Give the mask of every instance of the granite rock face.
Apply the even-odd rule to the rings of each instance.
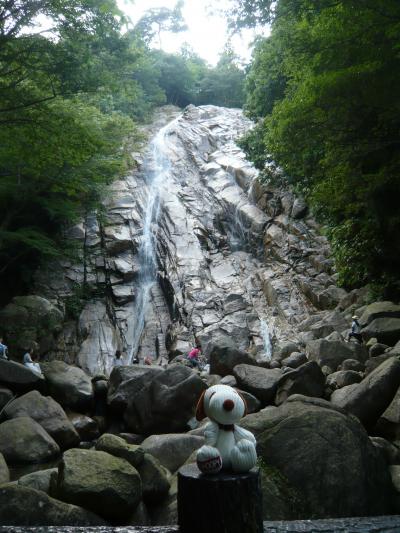
[[[334,269],[326,239],[319,234],[303,200],[294,196],[290,191],[277,189],[257,181],[257,172],[234,142],[253,125],[239,110],[206,106],[198,107],[190,106],[182,113],[175,108],[164,108],[144,133],[152,142],[134,155],[137,167],[127,176],[111,185],[104,201],[101,219],[94,212],[66,233],[81,247],[81,260],[75,264],[65,260],[37,274],[35,291],[62,309],[78,313],[78,320],[67,319],[57,336],[55,345],[47,357],[77,364],[93,377],[97,373],[111,374],[115,351],[121,350],[124,364],[129,364],[136,354],[142,362],[146,356],[163,364],[174,356],[187,353],[196,342],[200,342],[205,350],[224,335],[230,338],[234,348],[221,371],[230,374],[234,364],[258,362],[265,366],[270,360],[273,346],[282,341],[298,342],[298,325],[318,311],[320,319],[347,296],[335,284]],[[312,338],[345,326],[344,318],[336,317],[334,324],[309,333]],[[93,291],[93,298],[81,300],[76,290],[84,281],[87,292]]]

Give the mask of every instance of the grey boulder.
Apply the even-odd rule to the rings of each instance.
[[[384,460],[371,443],[365,430],[357,420],[342,411],[332,407],[330,403],[318,398],[308,398],[296,395],[277,408],[269,407],[242,420],[241,425],[256,434],[258,455],[268,464],[278,469],[303,499],[302,518],[307,519],[311,516],[316,518],[376,515],[392,512],[390,506],[392,491],[390,479]]]
[[[137,467],[142,463],[144,456],[144,450],[141,446],[129,444],[122,438],[111,434],[103,434],[97,441],[95,447],[96,451],[104,451],[116,457],[119,457],[129,462],[132,466]]]
[[[319,339],[307,343],[306,350],[309,359],[317,362],[321,367],[326,366],[330,367],[334,371],[336,371],[339,365],[346,359],[355,359],[361,362],[365,362],[368,356],[368,353],[366,347],[354,342],[334,341],[330,341],[323,339]]]
[[[30,527],[41,526],[103,526],[107,523],[98,516],[80,507],[74,505],[70,505],[49,497],[45,492],[22,486],[21,485],[5,485],[0,487],[0,525],[7,526],[26,526]]]
[[[201,447],[204,443],[204,439],[203,437],[186,434],[165,434],[163,435],[153,435],[145,439],[141,445],[144,450],[153,456],[166,468],[172,473],[182,466],[193,451]]]
[[[0,382],[13,390],[18,392],[36,389],[42,390],[45,383],[44,377],[33,372],[23,365],[17,362],[0,359]]]
[[[162,368],[144,365],[134,365],[128,366],[114,367],[111,373],[108,386],[107,402],[113,411],[118,412],[122,414],[125,410],[131,397],[140,390],[147,383],[159,374],[163,372]]]
[[[331,402],[357,417],[367,428],[371,428],[391,403],[400,385],[400,361],[394,357],[383,363],[360,382],[361,383],[344,388],[341,396],[332,395]]]
[[[30,391],[30,392],[16,399],[6,407],[5,412],[6,417],[12,419],[22,417],[29,417],[38,422],[57,443],[60,447],[64,449],[78,444],[80,439],[77,432],[60,405],[50,397],[43,396],[37,391]]]
[[[50,495],[50,487],[51,477],[57,474],[58,471],[57,468],[52,468],[50,469],[40,470],[23,476],[18,479],[18,485],[29,488],[42,491]]]
[[[80,503],[84,508],[96,513],[108,520],[116,520],[120,521],[131,514],[140,501],[142,493],[141,486],[141,481],[137,470],[126,461],[101,451],[72,449],[65,452],[59,467],[59,472],[57,484],[57,497],[63,501],[74,504]]]
[[[260,401],[263,406],[273,402],[278,385],[279,382],[282,376],[282,372],[277,369],[266,369],[246,364],[240,364],[235,367],[233,373],[236,378],[240,388],[254,395]]]
[[[334,389],[339,389],[353,384],[358,383],[363,379],[360,373],[352,370],[340,370],[329,375],[327,379],[326,384]]]
[[[0,453],[0,484],[6,483],[9,482],[10,478],[10,473],[6,462],[2,453]]]
[[[361,316],[359,322],[363,325],[368,325],[374,320],[378,318],[400,318],[400,305],[395,304],[389,301],[379,301],[371,304],[366,307]]]
[[[169,366],[166,370],[155,376],[151,381],[147,380],[143,387],[132,396],[125,413],[125,420],[130,431],[144,435],[177,432],[187,430],[187,422],[193,416],[197,402],[202,392],[208,387],[195,372],[181,365],[175,364]]]
[[[54,398],[64,407],[77,410],[89,408],[94,396],[91,378],[79,368],[68,364],[62,361],[52,361],[41,364],[42,371],[46,379],[50,395]]]
[[[281,378],[279,382],[275,398],[275,404],[279,405],[286,401],[288,397],[294,394],[301,394],[307,396],[322,397],[324,393],[325,377],[317,363],[313,361],[309,361],[298,368],[284,374]]]
[[[7,462],[13,464],[46,462],[57,456],[60,452],[60,448],[50,435],[43,429],[43,427],[29,417],[20,417],[10,420],[8,420],[0,424],[0,451],[4,456]]]
[[[210,374],[217,374],[223,377],[229,375],[231,375],[234,367],[239,364],[254,364],[255,362],[253,357],[248,353],[239,349],[231,337],[221,333],[208,344],[205,354],[210,363]]]
[[[390,346],[394,346],[400,339],[400,318],[390,318],[384,317],[382,318],[376,318],[369,323],[368,326],[362,329],[361,332],[364,339],[367,340],[371,338],[376,338],[379,343],[386,344]]]
[[[167,497],[170,487],[170,473],[156,458],[149,454],[145,453],[143,461],[138,468],[138,469],[142,483],[143,497],[143,501],[148,505],[153,505],[159,503]]]

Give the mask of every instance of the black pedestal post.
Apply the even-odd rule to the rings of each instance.
[[[215,475],[203,475],[195,464],[190,464],[182,467],[178,473],[178,521],[181,533],[263,533],[261,482],[258,469],[254,468],[245,474],[222,473]]]

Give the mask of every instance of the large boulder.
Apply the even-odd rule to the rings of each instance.
[[[44,386],[45,382],[44,378],[38,374],[35,373],[23,365],[17,362],[0,359],[0,382],[13,390],[18,392],[31,390],[35,389],[42,390]]]
[[[42,526],[103,526],[107,523],[98,516],[80,507],[74,505],[70,505],[49,497],[46,493],[19,485],[9,484],[0,487],[0,525],[5,526],[25,526],[29,527]]]
[[[186,460],[191,454],[195,450],[201,447],[204,443],[204,439],[203,437],[186,434],[166,434],[162,435],[153,435],[145,439],[141,445],[144,450],[155,457],[161,464],[171,472],[174,472],[184,464]]]
[[[396,393],[391,403],[386,409],[382,415],[382,418],[389,423],[394,425],[398,425],[400,430],[400,388],[398,388]]]
[[[93,419],[87,416],[82,414],[69,411],[67,415],[70,421],[79,435],[81,441],[90,441],[94,440],[98,438],[100,434],[99,426],[97,422]]]
[[[391,403],[400,385],[400,361],[394,357],[383,363],[360,382],[360,383],[341,389],[342,395],[332,395],[331,402],[357,417],[367,428],[371,428]]]
[[[340,370],[329,375],[326,381],[327,385],[333,389],[339,389],[353,384],[358,383],[362,380],[362,376],[360,372],[357,372],[353,370]]]
[[[37,490],[40,490],[50,495],[50,488],[51,480],[52,476],[57,475],[57,468],[51,468],[49,469],[41,470],[22,476],[18,479],[18,485]]]
[[[143,501],[147,504],[152,505],[159,503],[167,497],[170,487],[170,473],[156,458],[149,454],[145,453],[143,461],[138,468],[142,482]]]
[[[375,515],[390,513],[391,487],[390,477],[383,458],[371,443],[365,430],[357,420],[323,400],[296,395],[277,408],[269,407],[242,420],[241,425],[256,434],[258,455],[268,464],[278,469],[304,500],[303,519],[312,516],[316,518]]]
[[[354,342],[334,341],[329,341],[325,339],[319,339],[307,342],[306,351],[309,359],[317,362],[321,367],[326,366],[330,367],[333,371],[336,371],[339,365],[346,359],[355,359],[364,363],[368,357],[368,352],[365,346],[359,344]]]
[[[7,418],[12,419],[22,417],[29,417],[38,422],[57,443],[62,448],[67,448],[78,444],[80,439],[77,432],[60,405],[50,397],[44,397],[37,391],[32,391],[14,400],[14,401],[7,406],[4,412]]]
[[[367,340],[371,338],[376,338],[380,344],[381,343],[386,344],[390,346],[394,346],[400,339],[400,318],[390,318],[385,317],[381,318],[376,318],[369,323],[368,326],[362,329],[361,332],[364,339]]]
[[[324,393],[325,377],[317,363],[313,361],[309,361],[298,368],[284,374],[281,378],[279,382],[275,398],[275,404],[279,405],[287,400],[288,397],[294,394],[301,394],[307,396],[322,397]]]
[[[12,464],[27,463],[35,463],[46,462],[57,456],[60,452],[59,446],[47,432],[36,422],[28,417],[21,417],[10,420],[8,420],[0,424],[0,451],[4,456],[7,462]]]
[[[239,349],[231,337],[221,332],[218,336],[213,337],[212,341],[207,346],[205,354],[210,363],[210,374],[217,374],[223,377],[232,374],[233,368],[239,364],[255,364],[254,358],[250,354]]]
[[[156,367],[144,365],[134,365],[128,366],[115,367],[111,373],[109,381],[107,401],[112,410],[120,413],[124,412],[128,404],[130,398],[137,392],[141,390],[143,386],[163,371],[160,367]]]
[[[307,362],[307,358],[304,352],[294,352],[288,357],[284,358],[281,362],[282,366],[285,367],[285,366],[291,368],[297,368]]]
[[[400,318],[400,305],[395,304],[389,301],[378,301],[380,302],[375,302],[367,306],[364,310],[360,318],[359,322],[364,326],[368,325],[374,320],[378,318]]]
[[[126,461],[101,451],[72,449],[65,452],[59,467],[59,472],[57,484],[57,497],[63,501],[75,504],[77,503],[107,519],[120,521],[131,514],[140,501],[142,494],[140,477],[136,469]]]
[[[60,332],[63,320],[63,313],[54,305],[46,299],[36,295],[14,297],[10,303],[0,311],[0,322],[2,325],[2,330],[6,335],[9,345],[10,355],[20,357],[25,351],[35,344],[39,344],[39,350],[41,354],[47,353],[53,346],[58,333]]]
[[[282,372],[277,369],[266,369],[245,364],[235,366],[233,373],[236,378],[240,388],[254,395],[260,401],[263,406],[273,402],[279,381],[282,376]]]
[[[146,435],[184,431],[187,427],[188,420],[193,417],[196,404],[201,394],[207,387],[197,374],[186,367],[177,364],[171,366],[143,385],[143,387],[132,396],[125,413],[125,420],[130,431]]]
[[[14,395],[13,394],[8,388],[0,387],[0,411],[12,400]]]
[[[6,462],[2,453],[0,453],[0,484],[7,483],[10,479],[10,473]]]
[[[344,331],[348,326],[348,324],[343,317],[342,314],[336,311],[334,311],[322,317],[321,320],[311,326],[309,330],[313,333],[315,338],[321,338],[326,337],[335,331],[340,332]]]
[[[46,379],[50,395],[56,399],[63,407],[67,407],[78,410],[87,408],[91,403],[94,396],[92,383],[90,377],[79,368],[68,364],[62,361],[52,361],[41,364],[42,371]]]
[[[132,466],[137,467],[142,463],[144,456],[144,450],[141,446],[128,444],[123,438],[110,434],[103,434],[97,441],[95,447],[96,451],[104,451],[114,456],[122,458],[129,462]]]

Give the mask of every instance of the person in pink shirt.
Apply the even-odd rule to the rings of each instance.
[[[201,353],[201,347],[199,346],[197,346],[193,348],[192,349],[188,354],[188,359],[192,366],[193,367],[199,367],[199,357]]]

